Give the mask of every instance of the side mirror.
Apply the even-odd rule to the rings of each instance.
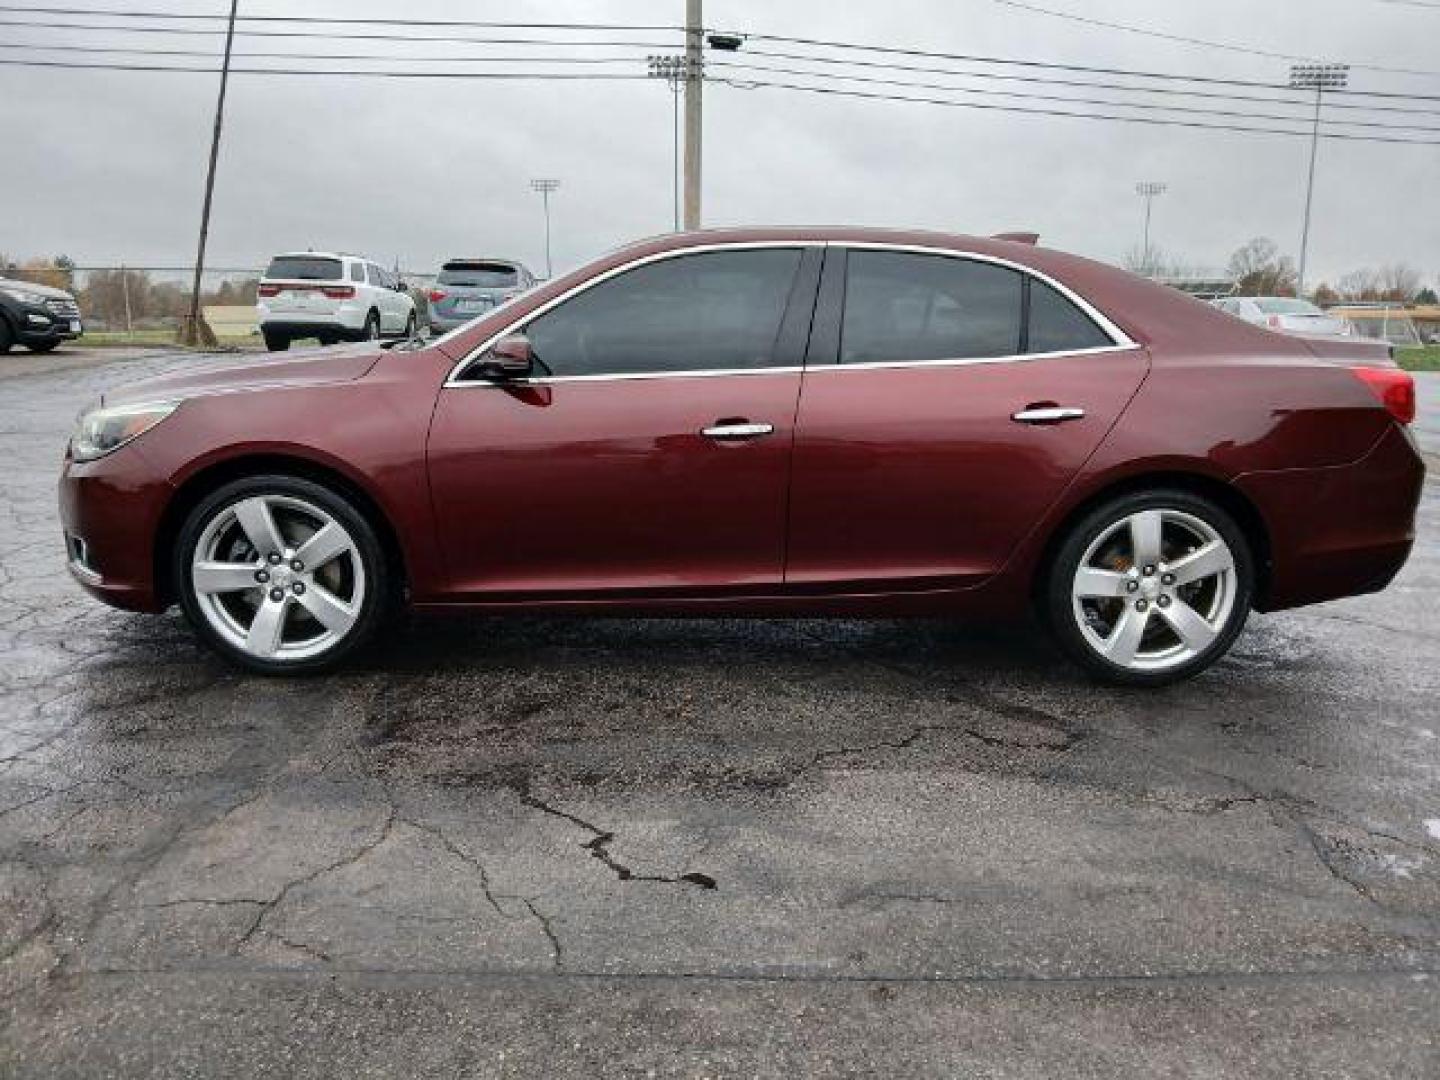
[[[482,359],[480,367],[483,373],[497,378],[519,378],[530,374],[534,363],[533,347],[527,336],[518,333],[506,336],[495,343]]]

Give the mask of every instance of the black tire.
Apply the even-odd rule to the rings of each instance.
[[[407,341],[415,337],[417,324],[415,313],[412,311],[408,316],[404,331],[403,339]]]
[[[237,665],[262,674],[300,674],[331,670],[364,646],[386,620],[394,608],[395,588],[380,541],[372,524],[350,499],[322,484],[292,476],[275,474],[254,476],[227,483],[206,497],[187,515],[170,558],[172,581],[182,609],[199,637],[211,648]],[[256,495],[292,497],[321,508],[350,533],[365,574],[365,592],[353,624],[341,639],[318,655],[302,658],[269,659],[254,655],[229,640],[214,627],[200,606],[190,572],[193,556],[206,527],[229,507]]]
[[[1243,530],[1223,507],[1207,498],[1182,489],[1164,488],[1127,494],[1102,503],[1074,522],[1063,536],[1048,567],[1039,598],[1042,617],[1053,637],[1069,658],[1097,679],[1114,685],[1156,687],[1183,681],[1199,674],[1227,652],[1243,628],[1252,604],[1255,575],[1254,555]],[[1210,644],[1186,660],[1158,670],[1143,670],[1119,665],[1102,655],[1082,629],[1072,586],[1082,558],[1093,543],[1126,518],[1145,510],[1174,511],[1198,519],[1215,531],[1228,547],[1233,561],[1232,581],[1233,593],[1229,610]],[[1181,610],[1177,599],[1170,611]],[[1117,602],[1128,606],[1129,597]]]
[[[271,352],[288,351],[292,340],[287,334],[265,330],[263,336],[267,350]]]
[[[0,356],[8,353],[14,343],[14,334],[6,318],[0,315]]]
[[[362,341],[379,341],[381,336],[381,327],[379,313],[373,310],[367,315],[361,334]]]
[[[27,343],[26,347],[30,352],[38,354],[47,354],[59,347],[60,341],[46,341],[48,342],[31,343]]]

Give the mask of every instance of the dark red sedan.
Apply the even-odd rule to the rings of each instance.
[[[394,606],[546,612],[753,616],[1040,615],[1064,649],[1088,670],[1115,682],[1160,684],[1195,674],[1227,651],[1251,609],[1273,610],[1383,589],[1410,552],[1424,468],[1405,425],[1413,416],[1413,384],[1379,345],[1282,337],[1117,269],[1021,242],[898,231],[772,230],[677,234],[631,246],[518,298],[430,344],[334,351],[160,377],[113,392],[82,418],[65,460],[60,500],[72,572],[87,589],[116,606],[155,613],[178,601],[202,637],[224,655],[262,672],[328,667],[372,637]]]

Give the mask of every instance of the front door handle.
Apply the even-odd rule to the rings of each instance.
[[[721,441],[732,441],[752,439],[772,434],[775,426],[768,423],[753,423],[746,421],[723,421],[703,429],[701,433],[704,437]]]
[[[1028,407],[1013,414],[1011,419],[1017,422],[1034,425],[1053,424],[1085,418],[1084,408],[1050,405]]]

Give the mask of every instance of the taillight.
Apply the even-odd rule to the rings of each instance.
[[[429,301],[433,303],[437,303],[445,298],[447,294],[444,290],[436,289],[432,289],[428,294]]]
[[[1397,421],[1408,425],[1414,421],[1416,413],[1416,397],[1414,380],[1408,372],[1395,368],[1356,367],[1350,369],[1359,380],[1364,383]]]
[[[350,299],[355,296],[355,287],[347,285],[345,286],[326,286],[322,288],[323,293],[327,298],[339,300]]]
[[[280,291],[280,286],[271,284],[260,284],[257,289],[257,295],[261,297],[274,297],[278,295]]]

